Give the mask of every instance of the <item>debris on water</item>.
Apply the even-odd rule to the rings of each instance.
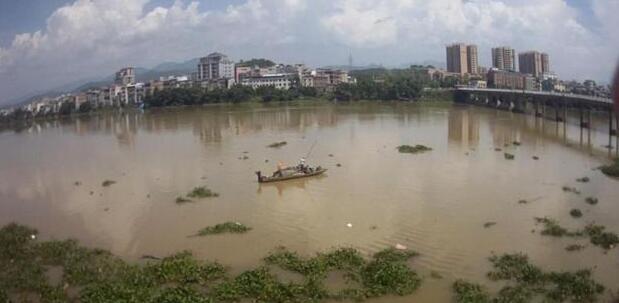
[[[573,187],[565,186],[563,186],[562,189],[564,192],[569,192],[579,195],[580,193],[580,191]]]
[[[202,198],[217,197],[220,195],[219,194],[209,189],[205,186],[199,186],[201,187],[196,187],[190,192],[187,195],[188,198]]]
[[[207,176],[202,176],[201,179],[202,180],[208,179],[205,177]]]
[[[614,163],[613,164],[601,166],[600,169],[604,174],[608,176],[615,177],[619,178],[619,159],[616,159]]]
[[[241,152],[244,154],[248,154],[250,152],[246,151]]]
[[[570,215],[575,218],[579,218],[583,215],[580,209],[573,209],[570,211]]]
[[[591,205],[596,205],[598,203],[598,199],[594,197],[588,197],[585,199],[586,203],[587,203]]]
[[[507,143],[506,143],[502,146],[507,147],[510,145]]]
[[[94,191],[90,191],[89,193],[90,195],[94,195]]]
[[[527,200],[523,199],[522,199],[517,202],[520,204],[526,204],[529,202]]]
[[[102,182],[102,186],[104,187],[108,187],[116,183],[116,181],[110,180],[106,180]]]
[[[441,279],[444,277],[437,271],[432,270],[430,274],[430,276],[434,279]]]
[[[34,240],[35,238],[36,240],[36,235],[35,234],[31,234],[30,237],[30,238]]]
[[[352,223],[347,223],[346,226],[350,228],[352,228],[353,224],[352,226]]]
[[[585,177],[575,179],[577,180],[575,181],[582,183],[586,183],[590,181],[590,179],[589,178],[585,176]]]
[[[329,157],[333,157],[335,155],[331,154],[328,154]]]
[[[512,144],[516,146],[520,146],[522,144],[518,141],[513,141]]]
[[[484,223],[483,227],[486,228],[492,227],[493,226],[497,224],[498,223],[494,222],[491,221],[489,222]]]
[[[516,157],[512,154],[508,153],[504,153],[504,158],[508,160],[512,160]]]
[[[501,150],[502,152],[502,148],[497,147],[493,149],[495,150],[494,151],[500,152]]]
[[[398,151],[401,153],[408,153],[415,154],[433,150],[432,149],[432,148],[422,145],[417,144],[419,145],[412,146],[408,145],[401,145],[397,147]]]
[[[105,209],[104,207],[104,211],[107,211],[105,212],[109,211],[109,209],[107,206]]]
[[[337,167],[341,167],[342,165],[339,163],[336,164]]]
[[[79,181],[75,181],[74,184],[76,186],[80,186],[81,184],[81,182]]]
[[[374,230],[378,229],[378,226],[376,225],[372,225],[371,227],[370,225],[370,230]]]
[[[287,145],[287,142],[286,141],[282,141],[280,142],[275,142],[271,144],[270,144],[266,147],[273,148],[279,148],[285,145]]]
[[[249,159],[249,157],[245,155],[241,158],[239,159],[245,160]]]
[[[565,247],[565,249],[566,251],[571,252],[575,251],[579,251],[585,248],[585,246],[584,245],[576,244],[572,244]]]
[[[400,250],[407,250],[408,248],[406,246],[399,243],[396,243],[395,248],[395,249]]]
[[[182,204],[186,203],[193,202],[192,200],[182,197],[181,198],[180,196],[176,198],[175,202],[178,204]]]
[[[146,197],[148,199],[152,196],[149,194],[147,194]]]
[[[265,159],[265,163],[268,163],[270,161],[267,159]]]
[[[532,159],[534,160],[538,160],[541,159],[537,156],[533,156]]]
[[[209,226],[202,229],[198,231],[197,236],[203,236],[216,234],[227,233],[245,233],[253,229],[244,225],[238,222],[232,222],[228,221],[228,222],[217,224],[213,226]]]

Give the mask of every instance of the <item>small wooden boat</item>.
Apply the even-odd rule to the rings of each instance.
[[[274,172],[272,176],[266,176],[262,175],[261,171],[257,171],[256,174],[258,177],[258,183],[264,183],[281,181],[295,179],[308,177],[320,175],[328,170],[319,166],[314,168],[310,167],[306,167],[302,169],[296,166],[294,167],[288,167]]]

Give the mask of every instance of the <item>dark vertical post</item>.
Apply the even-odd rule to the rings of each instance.
[[[590,107],[588,108],[587,109],[587,123],[586,127],[590,129],[592,127],[591,112],[592,111]]]
[[[609,109],[608,113],[609,121],[608,119],[609,133],[609,140],[607,148],[609,149],[609,152],[612,148],[612,144],[613,130],[613,113],[612,109]]]
[[[555,115],[555,121],[558,122],[560,121],[559,110],[559,105],[556,103],[554,103]]]
[[[579,125],[580,123],[580,128],[582,128],[584,124],[584,122],[583,111],[582,106],[579,106],[579,111],[580,121]]]

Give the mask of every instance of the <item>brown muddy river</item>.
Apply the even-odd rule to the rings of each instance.
[[[614,137],[612,150],[605,149],[609,139],[604,118],[594,121],[595,130],[581,132],[577,126],[486,108],[442,104],[375,104],[337,105],[322,103],[287,105],[242,105],[158,110],[120,115],[106,115],[71,121],[42,123],[20,131],[5,130],[0,135],[0,226],[13,221],[39,228],[42,239],[74,237],[89,246],[105,248],[129,260],[137,260],[144,254],[160,256],[187,249],[201,258],[217,260],[238,271],[254,267],[272,248],[282,245],[306,255],[341,246],[352,246],[367,254],[399,243],[422,254],[411,264],[426,279],[413,296],[380,298],[370,302],[451,302],[451,283],[459,277],[496,287],[484,277],[490,266],[487,257],[493,253],[523,252],[545,270],[594,269],[594,278],[615,291],[619,282],[619,248],[606,252],[582,239],[560,239],[540,236],[533,218],[547,216],[558,219],[562,226],[578,229],[593,221],[619,233],[619,182],[594,169],[617,153]],[[307,162],[330,169],[323,177],[259,186],[254,171],[272,172],[278,160],[293,165],[316,143]],[[235,220],[254,228],[248,233],[188,238],[202,227]],[[177,206],[174,199],[203,184],[220,193],[220,197]],[[396,146],[403,144],[425,144],[434,150],[416,155],[397,153]],[[588,244],[583,251],[569,253],[563,248],[572,243]],[[569,210],[580,207],[584,215],[579,219],[570,218]],[[583,201],[588,195],[597,197],[600,203],[592,207]],[[578,195],[561,190],[564,185],[575,187],[583,193]],[[265,147],[276,141],[288,141],[287,145],[277,149]],[[495,146],[515,155],[515,160],[506,160]],[[574,179],[587,176],[592,181],[580,184]],[[442,274],[443,279],[430,278],[432,270]],[[103,180],[117,181],[112,186],[102,187]],[[484,222],[495,221],[497,225],[484,229]],[[518,204],[520,199],[532,201],[527,204]]]

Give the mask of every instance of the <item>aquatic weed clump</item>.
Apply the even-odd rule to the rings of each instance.
[[[116,181],[110,180],[105,180],[102,182],[102,186],[104,187],[108,187],[116,183]]]
[[[275,142],[268,145],[267,146],[267,147],[272,148],[279,148],[285,145],[287,145],[287,142],[286,141],[282,141],[280,142]]]
[[[422,145],[416,144],[418,145],[413,146],[409,145],[401,145],[397,147],[398,152],[402,153],[406,153],[415,154],[433,150],[432,149],[432,148]]]
[[[216,234],[227,233],[245,233],[251,230],[252,228],[244,225],[238,222],[226,222],[224,223],[217,224],[213,226],[209,226],[202,229],[195,235],[199,236],[203,236]]]
[[[587,197],[585,200],[586,203],[592,205],[596,205],[598,203],[598,199],[594,197]]]
[[[515,155],[508,153],[504,153],[504,158],[508,160],[512,160],[515,159]]]
[[[219,194],[209,189],[205,186],[199,186],[201,187],[196,187],[186,195],[189,198],[202,198],[217,197],[220,195]]]
[[[589,238],[591,243],[597,246],[599,246],[607,250],[615,247],[619,242],[619,236],[612,232],[606,232],[604,226],[592,224],[590,224],[585,227],[584,232]]]
[[[613,164],[601,166],[600,169],[604,174],[611,177],[615,177],[619,178],[619,159],[616,159],[614,163]]]
[[[411,258],[419,254],[409,250],[398,250],[390,248],[375,253],[369,261],[365,260],[357,250],[350,248],[342,248],[326,253],[320,253],[311,258],[302,258],[297,253],[291,252],[281,246],[265,258],[266,264],[276,265],[284,269],[302,274],[305,278],[304,288],[312,288],[314,292],[321,294],[328,294],[328,297],[339,300],[344,299],[361,300],[388,294],[405,295],[413,292],[420,286],[421,278],[405,263]],[[356,288],[347,288],[331,294],[323,287],[323,281],[329,272],[335,270],[342,271],[348,284],[358,284]]]
[[[265,266],[259,266],[235,276],[228,275],[226,268],[219,263],[198,260],[188,250],[141,264],[131,264],[104,250],[83,247],[75,240],[50,241],[42,242],[36,240],[37,230],[15,224],[10,224],[0,229],[0,303],[12,298],[35,298],[41,302],[170,302],[237,302],[243,300],[254,302],[318,302],[330,299],[341,300],[362,300],[372,297],[390,294],[403,295],[413,292],[419,285],[421,280],[407,264],[408,259],[416,255],[413,251],[388,249],[377,253],[367,261],[358,250],[351,248],[341,248],[317,254],[310,258],[302,258],[295,252],[279,249],[265,258],[266,265],[278,265],[285,269],[301,273],[305,277],[302,283],[283,282]],[[348,287],[344,289],[331,292],[324,286],[329,271],[343,271]],[[62,269],[61,279],[55,287],[48,281],[47,270],[55,265]]]
[[[544,224],[544,228],[541,233],[543,235],[558,237],[564,237],[562,236],[573,237],[580,236],[583,234],[578,231],[575,232],[569,231],[565,228],[559,225],[557,221],[553,219],[545,217],[541,218],[539,217],[535,217],[536,223],[540,223]]]
[[[461,280],[457,280],[453,285],[456,302],[465,303],[491,302],[495,303],[558,302],[596,302],[598,296],[604,292],[604,286],[594,281],[590,270],[581,270],[574,272],[544,272],[538,267],[530,263],[527,256],[520,253],[489,257],[494,269],[487,274],[492,281],[501,281],[505,284],[494,298],[480,285]]]
[[[581,210],[579,209],[574,209],[570,210],[570,215],[575,218],[579,218],[583,215]]]

